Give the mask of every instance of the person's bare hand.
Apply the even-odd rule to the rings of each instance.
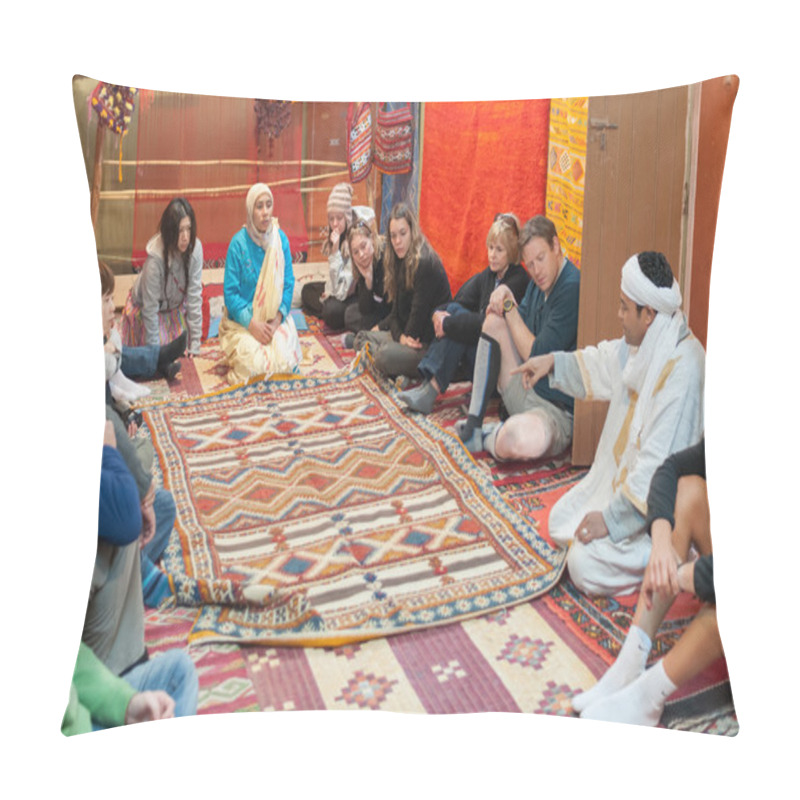
[[[575,539],[583,544],[587,544],[596,539],[602,538],[608,535],[608,530],[601,511],[594,511],[586,514],[577,528],[574,535]]]
[[[503,315],[503,304],[507,298],[515,299],[513,294],[507,285],[503,284],[494,289],[490,297],[486,312],[487,315],[491,313],[501,316]]]
[[[278,329],[282,323],[283,319],[282,314],[279,312],[276,317],[266,323],[267,328],[269,333],[269,341],[271,341]]]
[[[667,519],[656,519],[651,526],[652,549],[643,579],[641,594],[644,598],[647,609],[651,609],[655,595],[659,594],[665,597],[672,597],[680,591],[678,580],[678,567],[680,559],[672,544],[672,527]]]
[[[271,340],[271,333],[266,322],[258,322],[252,319],[248,326],[248,330],[259,343],[263,345],[268,345]]]
[[[124,724],[134,724],[142,722],[170,718],[174,718],[175,700],[168,694],[161,690],[137,692],[131,699],[126,710]]]
[[[419,339],[405,335],[406,334],[401,334],[399,342],[402,345],[409,347],[413,349],[422,349],[423,346]]]
[[[530,390],[540,379],[544,377],[552,371],[554,363],[554,358],[552,353],[529,358],[519,366],[511,370],[510,375],[521,374],[523,385],[526,390]]]
[[[432,318],[435,334],[437,338],[443,338],[445,334],[444,332],[443,325],[444,319],[450,316],[449,312],[442,310],[435,311]]]

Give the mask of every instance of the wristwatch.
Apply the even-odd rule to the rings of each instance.
[[[509,297],[504,300],[503,305],[503,314],[504,316],[517,306],[516,305],[511,297]]]

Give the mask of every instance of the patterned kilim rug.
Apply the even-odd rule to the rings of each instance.
[[[616,656],[632,618],[637,596],[601,599],[582,596],[565,575],[549,592],[532,600],[466,620],[369,641],[309,649],[266,645],[219,642],[192,634],[199,611],[191,607],[166,607],[146,613],[147,648],[154,654],[172,647],[185,648],[196,664],[200,685],[198,714],[247,711],[354,708],[425,713],[501,711],[571,715],[570,697],[591,687]],[[474,465],[515,513],[528,520],[546,541],[548,508],[586,472],[570,465],[567,456],[544,463],[497,464],[486,454],[478,455]],[[669,700],[661,724],[676,729],[732,736],[739,730],[723,658]],[[226,388],[216,338],[204,343],[200,359],[185,360],[177,382],[151,381],[155,401],[182,399]],[[316,377],[338,374],[356,355],[342,345],[342,337],[323,330],[322,324],[311,318],[308,332],[300,335],[304,350],[303,373]],[[465,414],[470,384],[453,384],[428,419],[446,431]],[[689,597],[678,600],[657,637],[650,662],[663,655],[684,628],[693,611]],[[180,546],[174,533],[170,558]],[[497,414],[493,403],[488,415]]]
[[[146,409],[146,418],[161,467],[164,486],[172,492],[179,510],[175,536],[166,554],[166,568],[176,577],[179,603],[203,605],[190,639],[309,645],[334,645],[461,620],[527,600],[549,590],[559,579],[566,555],[537,534],[535,527],[510,507],[452,434],[420,417],[402,413],[395,399],[396,391],[361,363],[339,378],[262,382],[190,400],[169,401]]]

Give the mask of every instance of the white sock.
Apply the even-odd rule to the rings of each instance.
[[[147,387],[133,381],[123,374],[121,370],[117,370],[109,381],[113,396],[115,388],[123,397],[123,399],[128,400],[132,402],[150,394],[151,390]]]
[[[662,714],[666,700],[677,688],[664,671],[663,659],[646,671],[637,679],[616,693],[605,697],[592,704],[581,714],[581,718],[653,726],[658,724]]]
[[[652,644],[650,637],[638,626],[632,624],[616,660],[601,678],[595,686],[585,692],[575,695],[572,699],[572,707],[575,712],[580,713],[597,701],[617,692],[635,680],[644,672],[646,663]]]

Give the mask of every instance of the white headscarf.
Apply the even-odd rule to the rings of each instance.
[[[269,225],[266,233],[262,233],[255,227],[253,219],[253,213],[257,199],[265,194],[274,200],[270,187],[264,183],[255,183],[248,191],[246,198],[247,220],[245,227],[249,235],[256,245],[265,249],[268,242],[272,234],[273,226]]]
[[[635,409],[630,432],[629,445],[635,443],[646,419],[654,388],[668,360],[672,356],[677,345],[688,331],[684,315],[680,309],[682,301],[681,290],[673,277],[672,287],[658,287],[642,272],[637,254],[628,259],[622,268],[621,291],[638,305],[648,306],[657,312],[638,348],[631,348],[631,352],[623,370],[623,381],[626,387],[636,392],[639,398]]]
[[[637,254],[630,257],[623,266],[622,270],[621,287],[622,291],[638,305],[651,307],[657,312],[672,315],[682,305],[682,298],[679,286],[673,277],[672,287],[658,287],[642,273]]]

